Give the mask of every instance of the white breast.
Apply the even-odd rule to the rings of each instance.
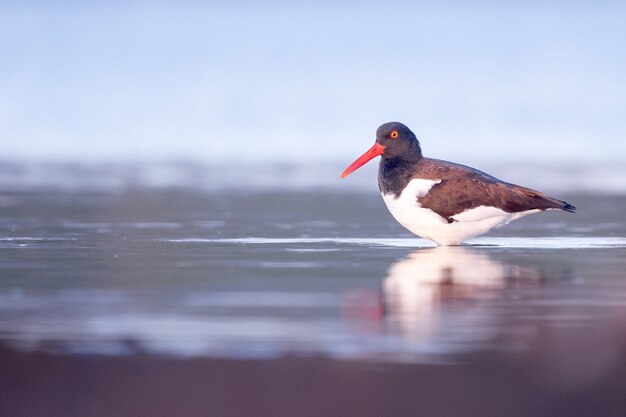
[[[449,224],[446,219],[429,209],[422,207],[419,202],[419,198],[425,196],[433,186],[441,182],[440,180],[413,179],[396,199],[393,194],[383,194],[383,199],[388,209],[397,221],[413,233],[421,237],[432,240],[442,246],[458,245],[466,240],[483,234],[489,230],[525,216],[540,210],[531,210],[519,213],[508,213],[496,207],[482,206],[467,210],[452,217],[455,221]]]

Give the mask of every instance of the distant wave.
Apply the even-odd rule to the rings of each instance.
[[[339,174],[346,165],[338,162],[274,163],[210,164],[194,162],[151,162],[133,163],[129,162],[99,163],[22,162],[6,161],[0,163],[0,189],[5,191],[50,188],[69,190],[92,190],[113,191],[131,188],[192,188],[200,190],[221,191],[227,190],[320,189],[343,191],[377,191],[376,178],[376,164],[367,165],[356,175],[340,181]],[[550,192],[573,193],[578,192],[620,194],[626,194],[626,165],[617,163],[563,164],[531,163],[503,163],[483,165],[479,168],[507,181]]]

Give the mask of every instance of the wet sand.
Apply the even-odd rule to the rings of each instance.
[[[143,355],[118,357],[82,355],[69,356],[40,353],[20,353],[0,348],[0,416],[26,416],[132,416],[136,417],[181,416],[312,416],[510,416],[548,415],[553,416],[622,416],[626,405],[626,336],[622,326],[619,349],[609,369],[600,374],[589,374],[585,363],[593,351],[570,352],[573,367],[551,369],[549,363],[564,359],[544,354],[543,347],[516,359],[493,352],[470,356],[454,365],[393,364],[338,360],[321,357],[285,357],[273,360],[177,359]],[[545,370],[537,367],[548,364]],[[583,361],[575,360],[579,354]]]

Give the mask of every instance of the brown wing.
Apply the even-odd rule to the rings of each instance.
[[[480,170],[463,165],[447,161],[429,158],[422,158],[417,164],[414,174],[416,178],[450,180],[460,180],[465,179],[470,180],[474,179],[489,183],[503,182],[498,179]]]
[[[427,194],[418,200],[421,206],[432,210],[450,221],[452,216],[473,208],[481,206],[489,206],[499,208],[506,212],[513,213],[536,209],[542,210],[551,209],[559,209],[574,212],[575,207],[563,201],[548,196],[538,191],[504,182],[481,171],[461,165],[448,162],[430,159],[422,166],[418,174],[421,178],[442,179],[439,183],[432,187]]]

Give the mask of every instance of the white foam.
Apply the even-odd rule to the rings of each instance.
[[[244,238],[214,239],[206,238],[161,239],[161,241],[176,243],[241,244],[267,244],[290,245],[332,243],[332,244],[414,248],[425,247],[431,247],[435,246],[434,242],[418,238],[346,238],[321,237],[313,238],[278,238],[248,237]],[[580,249],[595,248],[626,247],[626,238],[618,237],[481,237],[469,240],[465,246],[486,246],[510,248]]]

